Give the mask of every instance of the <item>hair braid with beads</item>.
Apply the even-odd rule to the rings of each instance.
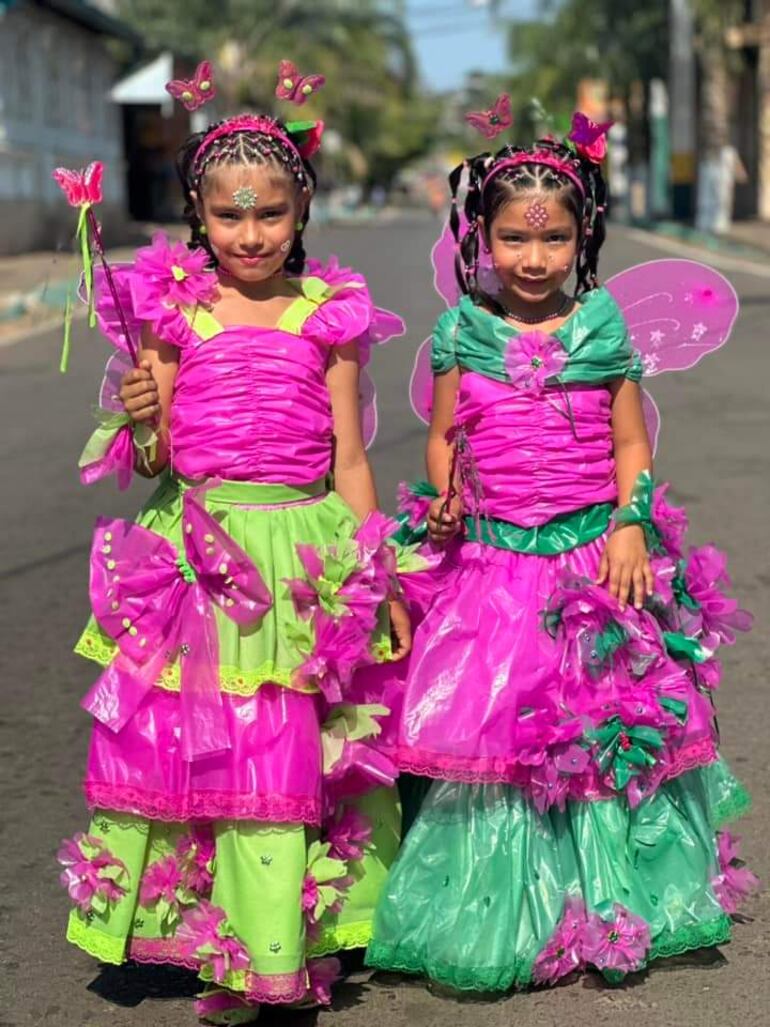
[[[193,135],[187,139],[179,151],[176,166],[185,197],[184,217],[191,229],[190,247],[204,247],[216,263],[216,259],[196,208],[193,192],[201,197],[205,196],[207,175],[210,171],[222,166],[258,166],[269,167],[294,182],[299,195],[306,199],[305,210],[284,264],[285,271],[298,276],[303,272],[306,258],[303,237],[309,219],[311,198],[316,184],[316,175],[310,163],[288,147],[276,136],[254,131],[238,131],[222,136],[206,150],[196,172],[195,158],[202,141],[215,125],[204,131]]]
[[[503,311],[496,299],[481,288],[478,281],[480,216],[488,233],[495,218],[505,206],[517,197],[533,192],[547,193],[558,200],[575,218],[578,230],[575,298],[598,287],[598,257],[606,236],[607,188],[600,166],[580,156],[563,144],[549,138],[538,141],[531,150],[506,145],[494,155],[485,153],[469,158],[451,172],[449,181],[452,197],[450,227],[457,243],[456,276],[461,292],[498,313]],[[582,191],[569,175],[548,164],[537,162],[536,153],[545,153],[569,164],[582,183]],[[464,208],[468,228],[462,235],[457,197],[465,171],[468,182]],[[533,159],[494,173],[495,166],[522,154],[532,154]]]

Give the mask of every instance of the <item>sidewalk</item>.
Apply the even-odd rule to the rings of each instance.
[[[658,221],[644,220],[631,222],[629,227],[640,229],[672,239],[701,251],[712,251],[742,259],[763,262],[770,260],[770,223],[755,219],[734,222],[728,234],[719,236],[699,231],[693,226],[683,222],[663,220]]]
[[[9,344],[25,334],[49,329],[62,319],[67,294],[73,292],[81,269],[80,257],[73,244],[72,251],[37,251],[18,255],[0,256],[0,346]],[[172,238],[183,239],[186,235],[186,226],[180,225],[137,226],[137,237],[146,237],[148,242],[153,231],[161,229]],[[138,244],[109,249],[107,256],[111,264],[131,260]],[[85,308],[76,302],[74,313],[76,317],[83,316]]]

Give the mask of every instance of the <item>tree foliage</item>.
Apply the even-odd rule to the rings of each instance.
[[[429,149],[437,113],[433,103],[421,96],[417,87],[417,71],[411,40],[395,4],[389,6],[371,0],[221,0],[215,5],[210,0],[121,0],[121,15],[140,29],[151,46],[179,49],[180,25],[185,25],[185,49],[213,58],[228,106],[234,110],[247,106],[284,115],[321,117],[339,133],[358,158],[350,163],[367,182],[388,184],[399,166]],[[273,96],[278,61],[284,58],[292,59],[302,71],[325,74],[327,86],[304,108],[288,108]]]

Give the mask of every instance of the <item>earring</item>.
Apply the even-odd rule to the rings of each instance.
[[[200,225],[198,229],[199,234],[203,236],[205,236],[208,234],[207,229],[205,225]]]
[[[571,271],[571,264],[567,263],[569,264],[565,264],[562,268],[562,271],[566,273]]]
[[[297,220],[295,227],[297,231],[302,231],[304,227],[304,223],[300,220],[298,222]]]

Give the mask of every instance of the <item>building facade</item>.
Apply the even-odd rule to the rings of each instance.
[[[120,38],[134,46],[139,42],[132,30],[84,0],[0,0],[0,162],[0,253],[8,254],[66,245],[73,228],[72,215],[50,173],[57,165],[77,169],[98,158],[105,163],[103,218],[107,224],[115,227],[125,220],[125,177],[122,118],[119,107],[110,100],[110,91],[118,75],[118,63],[108,47],[109,39]]]

